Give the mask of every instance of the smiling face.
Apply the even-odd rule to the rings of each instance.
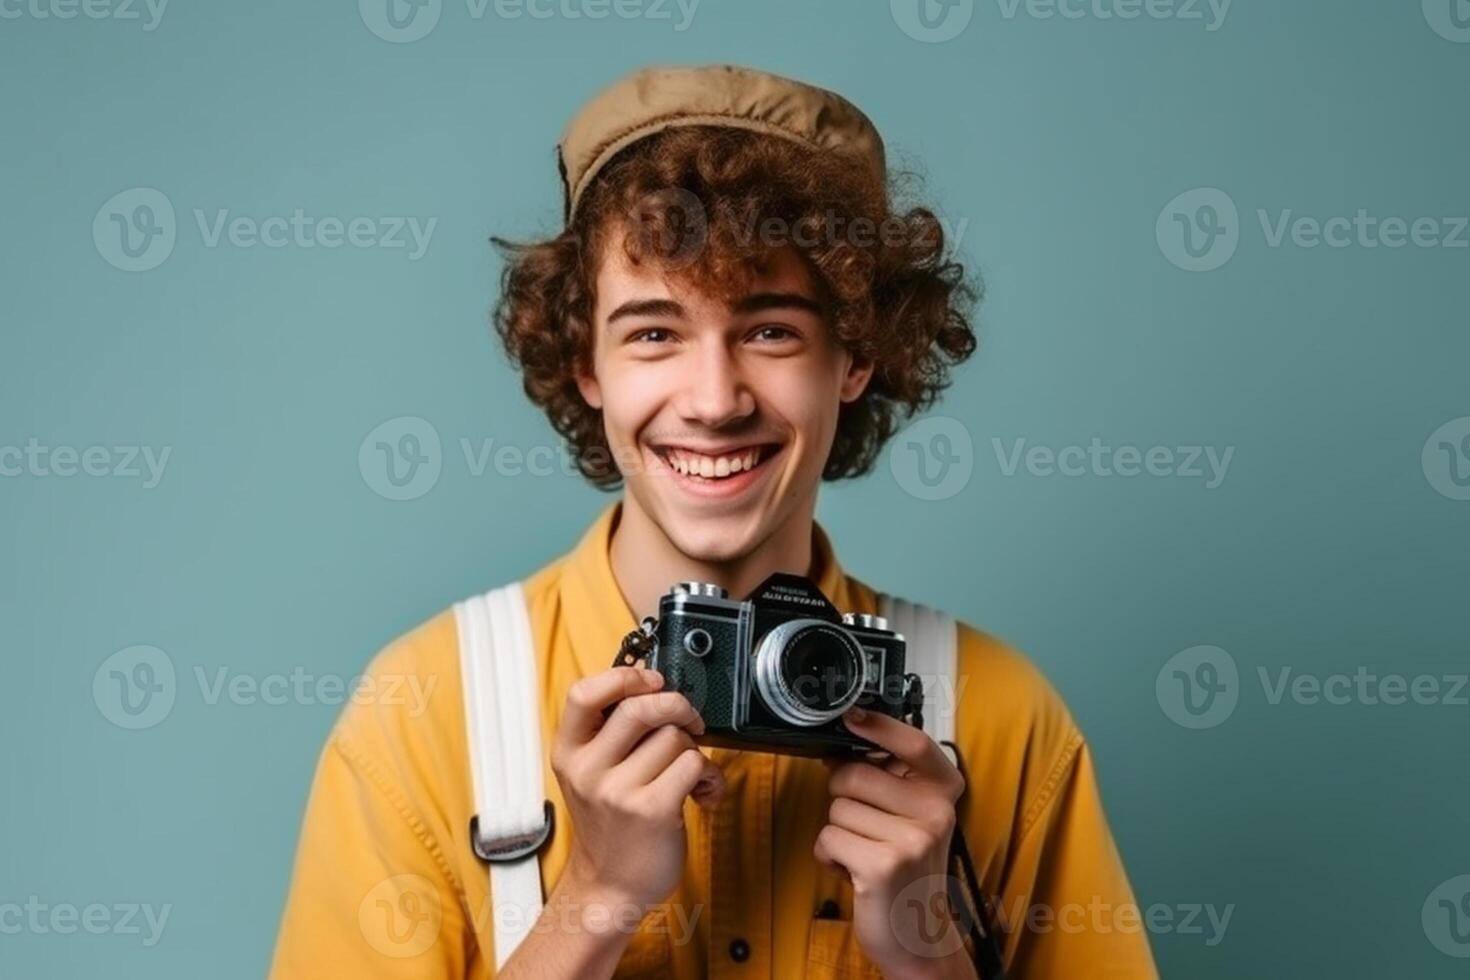
[[[602,413],[606,437],[628,488],[624,506],[640,509],[681,553],[700,562],[728,562],[747,556],[785,528],[810,518],[837,424],[839,407],[860,397],[872,373],[871,365],[859,363],[834,339],[815,283],[799,253],[780,250],[753,272],[743,293],[727,301],[697,291],[647,265],[633,265],[619,248],[606,249],[596,278],[592,372],[577,379],[584,400]]]

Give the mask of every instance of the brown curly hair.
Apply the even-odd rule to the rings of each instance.
[[[833,334],[856,358],[874,363],[874,375],[862,396],[842,406],[823,478],[831,480],[867,474],[902,419],[929,408],[949,383],[950,368],[971,356],[977,344],[968,316],[982,292],[950,254],[938,217],[925,207],[899,208],[892,199],[910,175],[900,175],[890,184],[838,153],[818,152],[783,138],[724,127],[691,126],[670,129],[637,141],[611,159],[583,195],[571,223],[555,238],[524,244],[493,237],[506,259],[493,320],[511,361],[522,370],[524,390],[569,444],[582,473],[601,489],[615,489],[622,479],[607,444],[601,412],[586,404],[575,381],[592,371],[594,284],[602,249],[620,243],[631,263],[653,262],[670,276],[724,300],[738,297],[775,249],[794,248],[803,256],[821,292]]]

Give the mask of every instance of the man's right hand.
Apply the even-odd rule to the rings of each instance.
[[[657,671],[631,667],[617,667],[579,680],[570,689],[551,753],[551,764],[563,793],[573,826],[573,845],[563,884],[587,901],[633,903],[644,909],[669,897],[679,881],[687,855],[682,804],[691,795],[701,806],[714,806],[726,788],[721,770],[698,750],[692,736],[703,733],[704,725],[696,710],[681,693],[662,691],[663,677]]]

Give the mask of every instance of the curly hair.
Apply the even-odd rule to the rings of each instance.
[[[524,244],[493,237],[507,259],[492,320],[511,360],[522,372],[524,390],[569,445],[583,475],[601,489],[615,489],[622,481],[607,444],[601,412],[585,403],[576,382],[592,370],[594,283],[603,249],[620,245],[632,264],[651,263],[673,278],[719,299],[736,299],[777,248],[796,248],[819,287],[832,335],[858,359],[874,365],[873,377],[861,397],[842,406],[822,478],[832,480],[867,474],[902,420],[930,407],[950,382],[950,368],[971,356],[977,345],[968,315],[982,293],[951,255],[940,220],[926,207],[899,208],[895,201],[902,176],[889,183],[840,154],[816,151],[787,139],[726,127],[691,126],[666,130],[631,144],[610,161],[583,195],[571,223],[554,238]]]

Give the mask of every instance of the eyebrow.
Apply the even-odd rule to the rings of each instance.
[[[740,300],[734,307],[734,312],[742,314],[760,312],[770,309],[789,308],[801,309],[819,316],[825,315],[826,311],[821,304],[805,295],[797,293],[788,293],[765,292],[748,295]]]
[[[773,309],[800,309],[818,316],[824,316],[826,311],[820,303],[800,293],[778,292],[766,292],[746,295],[731,308],[736,314],[751,314]],[[610,313],[607,322],[610,326],[618,318],[630,316],[681,317],[686,313],[681,305],[671,299],[642,299],[628,301],[620,305]]]

